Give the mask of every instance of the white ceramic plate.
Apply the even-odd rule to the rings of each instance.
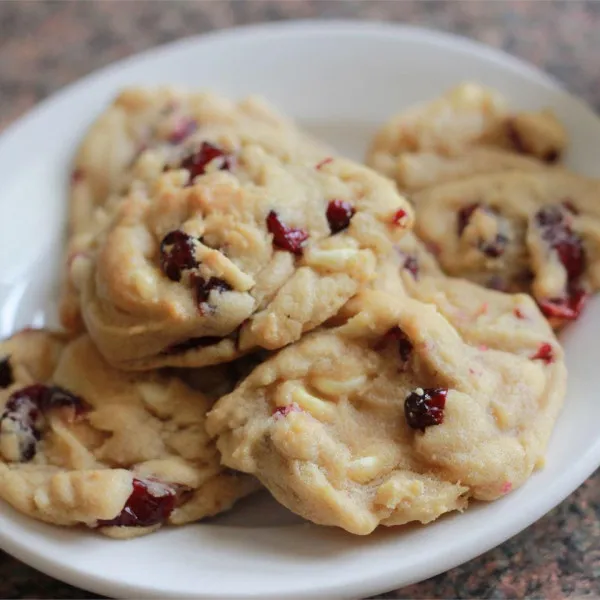
[[[579,170],[594,175],[600,143],[600,122],[593,113],[541,72],[499,52],[456,37],[410,28],[379,24],[301,23],[252,27],[187,40],[125,60],[75,84],[36,109],[4,134],[0,141],[0,331],[4,335],[23,325],[53,323],[55,291],[63,230],[69,160],[82,133],[120,87],[134,83],[151,84],[167,82],[216,89],[235,97],[258,91],[343,151],[359,159],[374,128],[397,109],[436,95],[456,83],[469,78],[501,89],[518,108],[552,106],[567,126],[573,142],[568,162]],[[0,546],[14,556],[51,575],[95,592],[118,597],[183,597],[206,598],[244,597],[287,598],[359,597],[413,583],[460,564],[497,545],[535,521],[574,490],[600,464],[600,412],[597,346],[600,335],[600,302],[592,301],[581,321],[570,328],[564,337],[570,374],[569,394],[549,449],[547,466],[521,489],[492,504],[474,506],[462,515],[450,516],[426,527],[386,529],[364,538],[303,523],[264,496],[252,499],[229,515],[207,524],[161,530],[158,534],[127,542],[112,541],[85,531],[67,531],[34,522],[0,504]]]

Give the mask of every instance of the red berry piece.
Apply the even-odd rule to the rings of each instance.
[[[14,383],[14,379],[12,367],[10,363],[10,357],[8,356],[0,360],[0,389],[4,389],[8,387]]]
[[[207,280],[199,276],[193,276],[193,284],[195,287],[196,299],[199,306],[201,306],[208,303],[209,296],[211,291],[215,290],[220,293],[232,290],[231,286],[224,280],[216,277],[211,277]]]
[[[403,225],[405,220],[408,216],[407,212],[403,209],[398,209],[394,214],[392,218],[392,223],[395,225]]]
[[[124,527],[147,527],[164,523],[169,517],[176,506],[177,500],[177,492],[175,487],[157,481],[133,479],[133,490],[120,514],[112,520],[101,520],[97,521],[97,527],[119,526]]]
[[[183,118],[178,121],[168,137],[169,143],[176,145],[182,142],[193,133],[197,130],[198,126],[197,122],[193,119],[189,118]]]
[[[530,357],[531,360],[541,360],[548,365],[554,361],[553,348],[551,344],[547,343],[542,343],[539,347],[535,354]]]
[[[405,415],[407,423],[411,428],[423,431],[428,427],[441,424],[444,419],[444,411],[448,390],[444,388],[417,388],[405,398]]]
[[[207,165],[214,160],[219,159],[218,170],[231,170],[233,167],[233,156],[229,155],[222,149],[208,142],[203,142],[199,150],[181,161],[180,168],[187,170],[190,174],[190,183],[196,177],[205,174]]]
[[[577,289],[570,292],[566,298],[544,299],[539,301],[539,305],[542,312],[546,317],[556,319],[567,321],[576,320],[581,313],[589,296],[586,292],[580,289]]]
[[[295,402],[291,402],[293,403],[280,407],[276,408],[273,412],[273,416],[277,419],[278,418],[286,417],[288,415],[293,412],[302,412],[302,410]]]
[[[550,247],[556,251],[559,259],[565,268],[569,282],[572,283],[583,274],[585,267],[585,252],[581,238],[571,228],[572,211],[563,204],[544,207],[535,216],[535,221],[541,232],[541,237]]]
[[[297,255],[301,255],[306,241],[309,237],[308,233],[304,230],[290,227],[283,223],[275,211],[270,211],[267,217],[266,222],[268,231],[273,235],[273,244],[277,247]]]
[[[333,200],[329,202],[327,209],[326,215],[332,235],[348,228],[351,220],[356,211],[354,207],[348,202],[341,200]]]
[[[183,270],[196,268],[199,264],[195,257],[196,243],[196,238],[193,237],[180,230],[174,230],[167,234],[163,239],[160,245],[160,264],[161,268],[167,277],[173,281],[180,281]]]
[[[519,319],[526,319],[526,317],[522,310],[518,307],[514,309],[514,315]]]
[[[315,167],[316,170],[321,170],[322,167],[334,161],[332,157],[328,157],[317,163],[317,165]]]
[[[27,462],[35,456],[37,443],[41,438],[41,433],[43,426],[43,414],[55,409],[63,407],[69,407],[73,409],[76,415],[80,414],[86,407],[82,400],[68,391],[57,386],[48,386],[41,384],[34,384],[16,391],[8,398],[4,412],[0,418],[1,425],[5,421],[11,422],[9,426],[4,424],[4,428],[16,433],[18,437],[20,458],[21,462]]]

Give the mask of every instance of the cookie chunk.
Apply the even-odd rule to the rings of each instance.
[[[199,392],[193,391],[176,378],[152,373],[135,376],[116,371],[102,359],[87,336],[68,342],[62,335],[40,330],[20,332],[0,345],[4,373],[10,368],[11,377],[2,377],[0,393],[0,496],[20,511],[39,520],[64,526],[85,525],[113,537],[128,538],[154,531],[164,524],[184,524],[227,510],[239,498],[253,491],[257,485],[251,478],[222,469],[216,448],[204,431],[205,414],[211,403]]]
[[[369,169],[340,157],[318,164],[311,158],[276,154],[248,139],[238,147],[213,146],[204,141],[191,156],[169,167],[148,190],[135,189],[123,200],[115,217],[98,244],[95,256],[79,266],[75,283],[81,292],[81,308],[87,329],[107,361],[122,369],[146,369],[161,366],[195,367],[226,362],[257,347],[272,350],[285,346],[334,315],[342,305],[375,277],[377,264],[385,259],[412,223],[412,210],[389,181]],[[202,172],[192,165],[205,161]]]
[[[509,113],[505,100],[495,91],[473,83],[465,83],[454,88],[432,102],[414,107],[397,115],[384,125],[375,136],[367,156],[367,164],[396,181],[400,189],[412,192],[440,183],[480,173],[491,173],[510,170],[537,170],[559,160],[567,144],[567,135],[562,125],[549,109],[533,112]]]
[[[441,266],[448,274],[466,278],[486,286],[513,292],[531,292],[545,313],[556,324],[577,318],[588,294],[600,286],[600,273],[598,265],[600,226],[600,183],[563,171],[533,173],[517,172],[474,177],[434,187],[414,196],[418,217],[417,227],[419,236],[435,250]]]
[[[293,511],[316,523],[339,526],[355,534],[367,534],[380,524],[391,526],[413,521],[428,522],[451,510],[464,510],[470,497],[491,501],[521,485],[542,462],[545,448],[564,395],[566,374],[561,349],[548,324],[539,316],[529,323],[499,305],[483,337],[470,338],[454,327],[455,315],[439,311],[437,294],[431,294],[430,304],[377,292],[365,292],[357,314],[341,327],[313,333],[259,365],[233,393],[219,400],[207,417],[207,429],[216,439],[225,465],[256,475],[278,500]]]
[[[161,87],[157,88],[130,88],[121,92],[105,112],[101,114],[84,138],[75,158],[72,172],[69,217],[69,237],[66,262],[67,270],[61,297],[61,319],[65,327],[75,331],[82,327],[76,293],[68,272],[78,268],[77,262],[86,256],[98,235],[106,226],[124,194],[132,185],[141,186],[151,184],[160,174],[166,163],[177,163],[202,141],[226,138],[229,144],[235,143],[238,136],[249,137],[261,142],[273,152],[311,154],[316,162],[327,156],[329,151],[322,145],[299,131],[292,121],[279,114],[260,98],[252,97],[236,102],[211,93],[197,93],[173,88]]]

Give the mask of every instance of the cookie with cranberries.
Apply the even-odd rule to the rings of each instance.
[[[600,183],[564,170],[548,170],[537,172],[515,172],[477,176],[433,187],[414,196],[418,219],[417,232],[425,243],[436,249],[436,257],[447,274],[468,279],[482,285],[506,291],[531,293],[553,325],[558,327],[579,317],[589,295],[600,286],[599,254],[600,250]]]
[[[440,290],[430,293],[427,302],[374,291],[363,292],[353,303],[354,316],[341,326],[318,331],[285,348],[258,366],[233,392],[221,398],[207,416],[207,430],[216,440],[225,465],[256,476],[282,504],[308,520],[324,525],[337,526],[357,535],[368,534],[379,525],[392,526],[414,521],[427,523],[450,511],[465,509],[470,499],[493,500],[524,483],[543,460],[545,448],[564,396],[566,375],[562,351],[552,331],[532,302],[523,297],[522,318],[517,316],[509,296],[486,315],[466,314],[453,308]]]
[[[342,305],[376,278],[377,268],[394,250],[394,246],[412,226],[412,210],[391,182],[370,169],[343,158],[334,157],[324,162],[298,154],[281,154],[247,137],[234,149],[201,149],[212,165],[204,174],[191,177],[189,170],[174,164],[145,190],[138,187],[124,198],[87,268],[76,279],[83,317],[90,335],[106,359],[117,368],[136,370],[166,366],[197,367],[226,362],[256,349],[275,350],[293,342],[337,313]]]
[[[151,532],[164,525],[180,525],[214,515],[229,508],[237,499],[253,491],[257,485],[248,477],[230,472],[221,467],[216,447],[204,431],[205,414],[211,403],[201,392],[193,390],[172,375],[155,373],[125,374],[109,366],[86,335],[69,342],[62,334],[41,330],[25,330],[0,344],[0,356],[10,364],[12,372],[11,382],[0,389],[0,497],[25,514],[35,519],[62,526],[83,525],[113,537],[128,538]]]
[[[478,174],[503,172],[515,170],[539,171],[559,161],[568,143],[566,131],[553,112],[547,109],[530,112],[513,112],[508,109],[506,100],[495,90],[470,82],[452,88],[434,100],[410,108],[394,116],[376,133],[367,155],[367,164],[396,181],[400,189],[412,193],[439,184]]]

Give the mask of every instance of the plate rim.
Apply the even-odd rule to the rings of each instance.
[[[476,51],[483,59],[497,64],[565,95],[598,120],[598,116],[584,100],[570,94],[557,79],[519,58],[475,40],[456,34],[418,26],[380,21],[359,21],[343,19],[326,20],[303,19],[243,25],[189,36],[150,48],[99,68],[53,93],[6,127],[0,135],[0,155],[7,151],[23,129],[53,110],[54,106],[73,93],[125,67],[152,60],[166,51],[175,51],[205,45],[231,37],[251,38],[259,35],[310,34],[328,32],[344,33],[350,36],[376,33],[395,37],[408,37],[434,46],[449,47],[471,53]],[[431,577],[462,564],[501,544],[534,523],[576,490],[600,466],[600,438],[579,459],[574,468],[563,474],[549,485],[534,507],[511,519],[509,527],[495,528],[491,536],[480,536],[477,543],[445,557],[432,569],[430,564],[423,562],[418,565],[410,578],[403,577],[400,584],[404,587]],[[37,554],[16,538],[10,538],[0,526],[0,548],[26,564],[50,576],[72,585],[101,594],[122,597],[164,597],[165,590],[112,581],[109,577],[99,577],[65,565],[60,558]],[[365,596],[397,588],[399,579],[393,567],[388,567],[385,574],[377,573],[365,574],[359,582],[353,581],[349,584],[336,584],[330,587],[308,588],[296,597],[308,598]],[[262,592],[261,598],[282,598],[281,594]],[[255,597],[255,593],[248,591],[242,597]]]

